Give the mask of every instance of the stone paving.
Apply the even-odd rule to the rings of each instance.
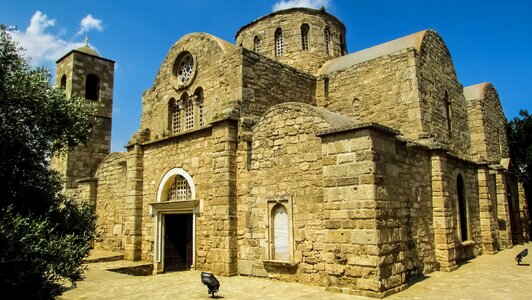
[[[496,255],[483,255],[464,264],[454,272],[436,272],[429,274],[423,279],[413,284],[403,292],[390,296],[385,299],[532,299],[532,255],[523,258],[523,266],[517,266],[514,256],[525,248],[532,250],[532,242],[500,252]],[[131,276],[108,271],[106,269],[125,265],[126,261],[91,263],[86,273],[86,279],[78,284],[76,288],[68,289],[60,299],[209,299],[207,288],[200,282],[200,271],[177,272],[152,276]],[[220,292],[216,296],[220,299],[255,299],[268,297],[274,299],[373,299],[364,297],[328,292],[323,287],[283,282],[259,278],[237,276],[233,277],[217,276],[221,284]]]

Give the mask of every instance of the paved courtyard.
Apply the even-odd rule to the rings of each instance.
[[[522,266],[517,266],[514,259],[515,255],[525,248],[532,250],[532,242],[500,252],[496,255],[483,255],[462,265],[459,269],[451,273],[441,272],[430,273],[425,279],[413,284],[403,292],[390,296],[385,299],[532,299],[532,261],[532,255],[525,257]],[[59,299],[208,299],[207,288],[200,282],[200,271],[177,272],[155,276],[131,276],[104,270],[113,264],[118,265],[125,262],[119,262],[91,263],[86,273],[86,279],[74,288],[67,291]],[[217,295],[219,299],[258,299],[262,298],[283,299],[371,299],[363,297],[327,292],[323,287],[275,281],[266,279],[236,276],[228,277],[217,276],[221,284],[220,291]]]

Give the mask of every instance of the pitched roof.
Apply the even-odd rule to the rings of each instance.
[[[421,47],[421,44],[425,36],[429,32],[435,32],[431,30],[425,30],[397,39],[372,47],[327,61],[318,72],[317,75],[327,74],[339,70],[367,61],[383,56],[387,55],[412,47],[419,51]]]

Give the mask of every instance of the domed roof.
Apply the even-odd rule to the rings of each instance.
[[[87,54],[95,56],[100,56],[97,51],[96,51],[89,46],[88,47],[88,43],[87,45],[77,48],[76,51],[77,51]]]

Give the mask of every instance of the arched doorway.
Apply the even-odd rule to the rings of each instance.
[[[163,177],[160,182],[157,194],[157,201],[154,203],[150,203],[151,213],[154,218],[154,266],[157,273],[182,270],[188,270],[195,267],[195,215],[197,204],[195,192],[195,186],[192,177],[184,170],[180,168],[174,168],[167,172]]]

